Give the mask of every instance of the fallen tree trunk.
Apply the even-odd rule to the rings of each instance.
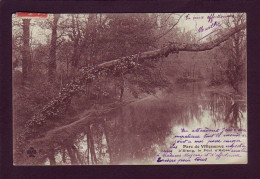
[[[90,83],[94,80],[100,75],[105,73],[105,74],[117,76],[118,75],[127,73],[136,66],[141,63],[147,60],[157,59],[163,57],[167,57],[171,53],[175,53],[181,51],[204,51],[212,49],[220,44],[225,41],[229,39],[229,37],[242,30],[246,29],[246,24],[244,23],[230,30],[219,38],[207,43],[201,44],[192,44],[180,43],[182,44],[171,43],[161,48],[151,51],[141,53],[117,59],[93,66],[82,67],[80,70],[81,74],[78,78],[75,79],[65,87],[61,91],[57,97],[52,100],[46,105],[43,108],[43,109],[33,116],[32,119],[28,120],[25,125],[25,132],[20,136],[27,138],[38,138],[35,134],[39,133],[38,127],[40,128],[46,124],[46,121],[54,119],[61,115],[65,112],[67,107],[70,103],[73,96],[80,91],[82,84],[86,83]]]

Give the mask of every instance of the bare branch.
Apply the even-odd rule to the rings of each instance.
[[[180,20],[183,16],[185,14],[182,14],[179,18],[175,24],[173,24],[173,26],[168,30],[162,34],[158,35],[160,36],[155,37],[155,41],[156,41],[161,38],[167,34],[178,24]]]

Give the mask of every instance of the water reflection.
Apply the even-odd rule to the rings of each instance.
[[[221,126],[238,128],[245,127],[246,123],[246,102],[236,99],[232,97],[205,91],[201,84],[196,83],[177,86],[164,96],[149,96],[143,99],[113,110],[103,115],[99,115],[90,119],[83,118],[67,126],[55,129],[47,134],[45,138],[34,142],[30,144],[40,151],[37,157],[31,160],[32,163],[42,164],[61,165],[71,164],[76,165],[83,165],[124,164],[144,164],[155,163],[154,159],[158,153],[160,146],[166,145],[167,140],[174,130],[181,126],[205,126],[214,128]]]

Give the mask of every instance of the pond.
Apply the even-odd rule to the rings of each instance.
[[[39,153],[32,159],[34,164],[43,165],[110,165],[152,164],[156,164],[161,150],[167,148],[172,144],[174,136],[178,135],[181,128],[192,129],[209,127],[208,128],[247,128],[247,105],[245,101],[236,99],[230,96],[208,91],[206,85],[201,83],[190,83],[188,84],[175,84],[171,90],[160,92],[155,95],[151,95],[144,98],[140,99],[108,112],[104,115],[101,114],[91,121],[84,118],[65,127],[61,127],[52,131],[42,140],[35,141],[34,146]]]

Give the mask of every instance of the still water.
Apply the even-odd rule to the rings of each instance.
[[[57,130],[49,134],[45,140],[38,143],[41,155],[37,158],[37,164],[44,165],[83,165],[132,164],[149,164],[156,163],[157,156],[161,149],[171,145],[173,136],[184,127],[188,129],[208,127],[209,128],[220,128],[225,127],[246,128],[247,120],[247,110],[246,101],[214,92],[209,92],[205,86],[198,83],[191,83],[184,85],[176,85],[170,90],[158,93],[130,103],[120,108],[118,108],[91,122],[83,118],[79,121],[68,127]]]

